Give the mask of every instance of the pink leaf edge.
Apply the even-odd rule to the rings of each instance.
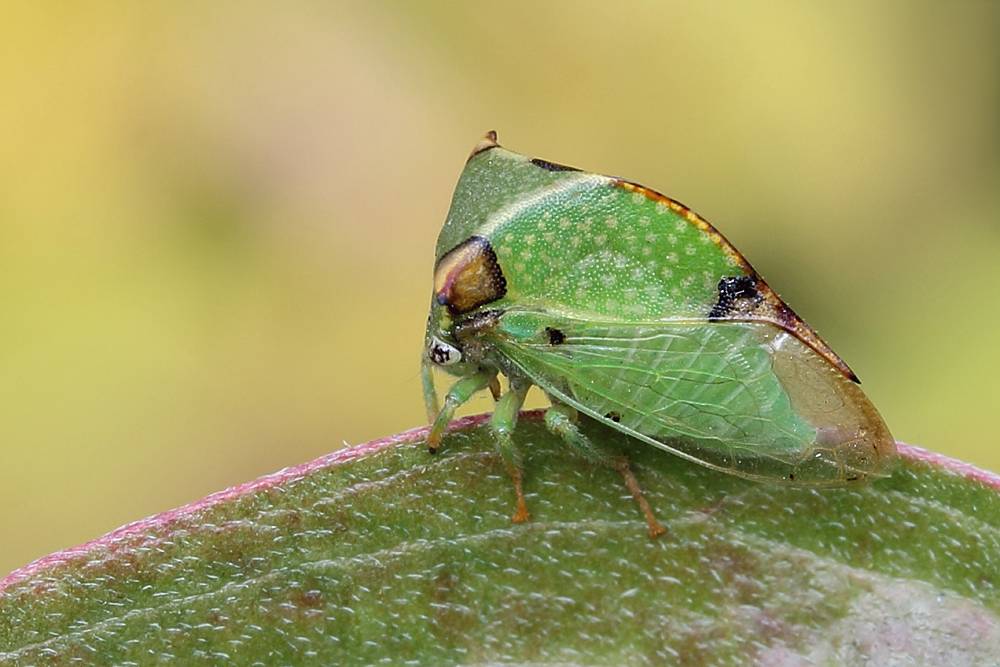
[[[334,452],[296,466],[286,468],[212,494],[182,506],[129,523],[86,543],[44,556],[10,573],[0,580],[0,595],[18,582],[26,580],[43,571],[76,561],[87,560],[90,554],[99,551],[111,554],[145,536],[149,540],[160,539],[158,534],[173,524],[190,518],[201,511],[222,503],[288,483],[328,467],[353,461],[397,445],[418,441],[426,437],[430,428],[423,426]],[[936,466],[1000,492],[1000,475],[980,469],[968,463],[906,443],[896,442],[900,457]],[[490,414],[486,413],[461,418],[449,424],[449,430],[458,430],[478,426],[489,420]],[[534,410],[521,413],[521,419],[540,420],[544,410]]]

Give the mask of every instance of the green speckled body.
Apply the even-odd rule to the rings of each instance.
[[[788,307],[714,227],[681,204],[647,188],[621,179],[588,173],[506,151],[489,135],[468,160],[437,244],[434,293],[428,325],[426,361],[462,377],[438,420],[438,428],[459,402],[503,373],[523,396],[526,385],[539,385],[556,405],[583,413],[636,439],[713,468],[753,479],[808,484],[844,484],[882,475],[894,452],[893,439],[846,364]],[[431,383],[425,388],[430,412],[437,412]],[[553,417],[553,427],[569,433],[566,422]]]
[[[727,276],[747,274],[736,258],[685,217],[684,209],[674,210],[669,204],[621,187],[616,179],[577,171],[548,171],[517,154],[495,148],[473,157],[458,183],[455,198],[437,245],[438,257],[473,234],[490,239],[507,281],[507,295],[490,308],[528,304],[629,321],[705,316],[716,302],[718,281]]]

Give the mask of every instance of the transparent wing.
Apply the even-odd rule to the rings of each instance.
[[[895,444],[880,416],[859,388],[796,337],[767,323],[726,321],[592,322],[540,311],[511,310],[503,314],[487,335],[505,359],[551,395],[612,427],[648,443],[707,466],[748,478],[807,484],[844,484],[884,474]]]

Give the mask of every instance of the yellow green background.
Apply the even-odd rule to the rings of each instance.
[[[423,423],[418,370],[435,238],[466,155],[485,130],[495,128],[510,149],[645,183],[691,206],[723,231],[782,295],[853,366],[897,437],[997,470],[1000,272],[1000,5],[988,2],[726,3],[27,3],[5,6],[0,44],[0,573],[128,522],[273,470]],[[467,411],[488,411],[490,402],[479,398]]]

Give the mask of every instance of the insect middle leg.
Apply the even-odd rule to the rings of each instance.
[[[612,454],[592,442],[579,428],[577,424],[578,414],[576,410],[563,404],[553,403],[544,416],[545,425],[553,433],[561,438],[579,454],[591,462],[612,468],[621,474],[628,489],[644,515],[650,537],[655,538],[665,533],[666,529],[656,518],[638,483],[625,456],[620,454]]]
[[[513,441],[512,434],[515,428],[520,408],[531,385],[512,379],[509,391],[499,398],[490,422],[490,428],[493,434],[495,443],[514,485],[516,500],[516,508],[511,520],[515,523],[523,523],[530,519],[523,491],[523,472],[520,452]]]

